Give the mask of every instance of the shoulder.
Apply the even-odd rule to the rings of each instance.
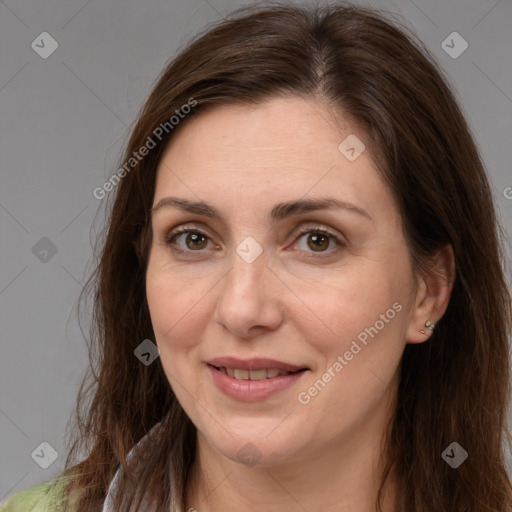
[[[17,493],[12,496],[4,503],[0,505],[0,512],[64,512],[62,508],[59,506],[62,502],[61,497],[65,480],[61,475],[51,480],[47,481],[28,488]]]

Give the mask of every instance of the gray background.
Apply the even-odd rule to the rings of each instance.
[[[0,315],[1,337],[0,380],[0,502],[17,491],[58,475],[64,466],[66,426],[87,361],[86,347],[76,320],[76,301],[93,257],[90,239],[101,223],[103,204],[91,192],[115,172],[117,160],[131,125],[156,76],[180,46],[207,23],[217,20],[245,2],[232,0],[108,0],[0,0],[0,231],[2,243],[0,273]],[[366,3],[398,13],[435,54],[457,92],[487,166],[499,210],[509,233],[512,221],[512,95],[512,2],[508,0],[435,0],[390,0]],[[470,44],[458,58],[451,58],[441,44],[455,30]],[[58,49],[45,60],[30,46],[46,31],[58,42]],[[37,465],[52,456],[42,441],[49,443],[60,455],[47,470]],[[58,250],[54,255],[41,253],[48,241],[38,242],[46,236]]]

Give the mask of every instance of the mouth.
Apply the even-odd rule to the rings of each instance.
[[[228,356],[213,359],[206,362],[208,365],[232,377],[242,380],[261,380],[276,377],[280,375],[286,375],[300,371],[308,370],[309,368],[303,365],[296,365],[281,361],[268,358],[254,358],[247,360],[240,359],[235,357]]]
[[[253,402],[264,400],[272,397],[295,385],[310,368],[304,366],[300,366],[270,359],[259,359],[243,360],[231,357],[212,359],[205,364],[210,372],[213,382],[222,393],[238,401]]]

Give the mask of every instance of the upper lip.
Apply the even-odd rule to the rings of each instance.
[[[252,370],[273,369],[286,370],[284,371],[293,372],[308,368],[304,366],[298,366],[276,360],[265,358],[256,358],[245,360],[233,357],[222,357],[208,360],[207,364],[218,368],[223,367],[237,369],[242,369],[252,371]]]

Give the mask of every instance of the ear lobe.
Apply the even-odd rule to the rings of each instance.
[[[421,343],[429,339],[433,331],[425,326],[426,322],[429,321],[435,324],[442,318],[448,306],[455,278],[455,260],[452,246],[447,244],[435,254],[432,260],[431,269],[427,276],[418,276],[419,283],[416,295],[416,301],[406,333],[406,343]]]

